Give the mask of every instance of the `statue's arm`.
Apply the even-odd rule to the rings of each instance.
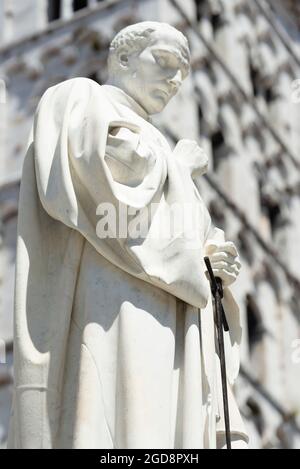
[[[119,183],[135,187],[140,184],[153,167],[155,162],[155,155],[153,149],[148,146],[141,138],[139,127],[127,122],[114,121],[110,123],[105,154],[105,160],[115,181]]]

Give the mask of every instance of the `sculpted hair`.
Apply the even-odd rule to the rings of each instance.
[[[136,54],[140,53],[154,41],[153,33],[158,32],[167,28],[177,35],[180,48],[186,67],[189,68],[190,60],[190,53],[188,41],[186,37],[182,33],[172,26],[166,23],[144,21],[127,27],[121,30],[114,38],[110,45],[108,61],[108,70],[111,75],[114,71],[118,71],[120,67],[118,57],[121,51],[129,55],[136,53]]]

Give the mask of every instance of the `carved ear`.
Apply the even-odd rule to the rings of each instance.
[[[120,50],[118,54],[118,60],[120,64],[123,68],[128,68],[129,62],[129,52],[125,49],[121,50]]]

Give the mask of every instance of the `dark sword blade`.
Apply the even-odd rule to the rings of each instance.
[[[226,439],[227,449],[231,449],[230,424],[229,411],[228,394],[227,381],[226,362],[225,351],[223,330],[222,307],[220,295],[217,290],[215,299],[215,303],[217,322],[217,329],[219,352],[220,362],[223,397],[224,417],[225,423]]]
[[[222,283],[221,279],[215,279],[209,258],[204,257],[210,279],[210,283],[213,299],[214,297],[214,304],[216,325],[218,341],[220,363],[221,371],[222,391],[223,399],[224,417],[227,449],[230,451],[231,447],[230,424],[228,396],[227,379],[226,364],[224,340],[223,327],[228,330],[228,323],[224,321],[225,313],[223,309],[221,298],[223,295]]]

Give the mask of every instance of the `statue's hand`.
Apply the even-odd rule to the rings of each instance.
[[[236,248],[233,242],[224,242],[222,243],[214,241],[208,241],[205,247],[205,254],[209,257],[215,277],[218,277],[222,279],[224,286],[228,286],[232,284],[237,278],[240,272],[241,264],[239,256]]]
[[[179,159],[182,165],[188,166],[193,176],[199,176],[203,175],[207,172],[208,168],[208,158],[206,154],[203,149],[199,146],[197,142],[192,140],[186,139],[181,139],[177,144],[173,152],[173,156]]]

